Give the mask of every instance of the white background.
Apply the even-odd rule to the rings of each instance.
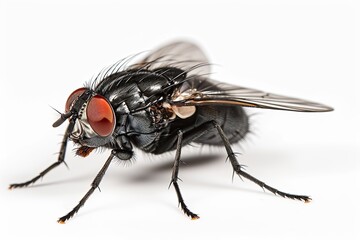
[[[1,86],[0,219],[0,239],[169,239],[339,239],[359,239],[359,172],[359,131],[360,25],[359,5],[352,1],[265,1],[181,1],[171,4],[166,1],[100,1],[15,1],[1,1],[1,65],[0,72]],[[59,117],[49,106],[62,109],[69,93],[83,84],[105,67],[126,56],[154,48],[166,42],[180,38],[193,40],[204,48],[212,63],[218,64],[213,79],[321,102],[334,106],[335,112],[314,114],[259,110],[251,110],[259,115],[252,117],[254,133],[240,147],[235,145],[235,151],[244,153],[238,159],[247,166],[247,171],[271,185],[288,192],[311,195],[313,202],[306,204],[273,196],[252,183],[235,178],[231,179],[232,171],[223,149],[191,148],[184,150],[184,159],[188,164],[180,169],[181,187],[186,204],[202,218],[196,221],[188,220],[178,208],[175,191],[168,188],[174,152],[161,157],[137,154],[135,165],[112,164],[101,184],[101,194],[97,190],[75,217],[64,225],[57,224],[56,219],[68,212],[81,198],[110,152],[96,153],[85,159],[75,157],[73,151],[68,151],[67,160],[70,170],[60,166],[40,182],[27,189],[7,190],[8,184],[29,179],[56,160],[56,156],[65,126],[54,129],[50,125]]]

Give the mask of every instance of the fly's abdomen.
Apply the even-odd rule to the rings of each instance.
[[[239,141],[244,138],[249,131],[249,120],[247,115],[242,107],[234,106],[203,106],[197,108],[197,123],[202,122],[206,122],[211,120],[215,120],[221,127],[226,135],[230,143],[235,143]],[[216,145],[222,145],[223,141],[217,131],[214,129],[196,139],[195,142],[203,144]]]

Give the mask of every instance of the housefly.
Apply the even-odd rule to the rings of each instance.
[[[303,112],[325,112],[333,110],[332,108],[315,102],[269,93],[216,81],[209,78],[210,65],[205,55],[199,47],[189,42],[176,42],[164,46],[152,52],[136,63],[129,64],[129,59],[121,61],[103,71],[89,84],[72,92],[67,99],[65,106],[65,111],[52,126],[56,128],[67,120],[69,122],[64,135],[57,161],[51,165],[31,180],[22,183],[10,184],[9,189],[24,187],[34,183],[44,176],[53,169],[63,163],[68,140],[72,141],[79,146],[75,154],[85,157],[89,155],[93,150],[100,147],[110,149],[111,153],[93,181],[89,190],[75,207],[68,213],[58,219],[58,223],[64,223],[78,212],[99,185],[111,162],[115,159],[126,161],[132,159],[134,147],[148,153],[159,154],[175,150],[175,156],[170,184],[175,188],[179,204],[184,213],[192,219],[197,219],[198,215],[191,211],[185,203],[180,190],[178,182],[179,167],[182,147],[192,142],[200,144],[224,146],[229,159],[236,174],[253,182],[276,195],[306,202],[312,200],[308,196],[285,193],[264,183],[246,172],[236,158],[231,145],[243,139],[249,131],[249,118],[242,107],[250,107]]]

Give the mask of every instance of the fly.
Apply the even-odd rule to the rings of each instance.
[[[158,49],[137,63],[127,66],[127,60],[119,62],[100,73],[92,83],[76,90],[69,95],[65,105],[65,111],[52,126],[57,128],[68,119],[69,123],[66,129],[61,146],[58,160],[32,179],[22,183],[10,184],[9,189],[24,187],[34,183],[44,176],[53,169],[63,163],[68,140],[74,141],[79,147],[76,154],[83,157],[87,156],[95,149],[100,147],[112,150],[103,167],[94,179],[89,190],[75,207],[68,213],[58,219],[58,223],[64,223],[76,214],[99,185],[111,162],[115,159],[126,161],[133,157],[133,146],[151,154],[161,154],[175,149],[175,157],[170,185],[174,187],[177,195],[179,204],[184,213],[192,219],[196,219],[200,217],[189,209],[183,199],[178,182],[179,167],[182,147],[192,142],[200,144],[224,146],[233,169],[236,174],[253,182],[276,195],[306,202],[311,200],[310,196],[285,193],[266,184],[244,171],[243,166],[238,162],[231,145],[243,139],[249,131],[249,118],[242,107],[250,107],[303,112],[331,112],[333,108],[314,102],[275,94],[215,81],[209,78],[210,65],[205,55],[199,47],[189,42],[176,42]]]

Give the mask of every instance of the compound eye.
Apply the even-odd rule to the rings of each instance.
[[[71,107],[71,106],[76,99],[83,93],[88,89],[85,88],[80,88],[76,90],[71,93],[68,98],[66,102],[65,109],[66,112],[69,112]]]
[[[87,119],[90,125],[95,132],[99,135],[103,137],[109,136],[113,132],[115,125],[115,118],[113,109],[109,102],[103,97],[98,95],[93,96],[87,106]]]

